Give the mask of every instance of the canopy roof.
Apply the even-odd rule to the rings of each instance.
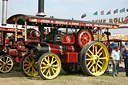
[[[27,21],[27,24],[30,25],[35,25],[36,23],[40,23],[45,25],[43,26],[49,26],[51,24],[56,25],[71,26],[71,27],[74,26],[89,27],[100,27],[101,29],[108,28],[114,28],[112,29],[117,28],[119,28],[119,25],[114,24],[110,23],[101,23],[95,22],[83,21],[77,20],[63,19],[53,18],[43,17],[37,16],[27,15],[21,14],[17,14],[15,15],[14,15],[7,19],[7,23],[10,24],[14,24],[16,22],[20,25],[24,25],[24,21]]]

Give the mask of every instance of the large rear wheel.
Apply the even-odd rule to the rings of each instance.
[[[56,78],[59,74],[61,69],[61,63],[60,59],[56,54],[52,53],[46,53],[44,54],[39,58],[38,63],[38,72],[41,77],[41,78],[46,79],[52,79]]]
[[[97,41],[94,41],[90,42],[84,46],[80,54],[81,56],[81,67],[84,73],[92,76],[98,76],[103,74],[106,70],[108,66],[109,60],[109,55],[108,51],[106,47],[103,43]]]
[[[23,56],[20,62],[20,67],[23,74],[28,77],[29,75],[29,77],[33,77],[37,75],[38,75],[37,68],[37,62],[34,61],[30,53],[28,53],[24,56]]]
[[[13,63],[13,58],[9,55],[5,54],[5,55],[0,56],[0,72],[5,73],[6,73],[10,72],[13,68],[14,62]]]

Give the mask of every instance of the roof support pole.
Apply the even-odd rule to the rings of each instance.
[[[17,20],[15,23],[16,28],[15,31],[15,42],[17,42],[18,31]]]
[[[25,21],[25,31],[24,29],[25,33],[25,42],[27,42],[27,21]]]

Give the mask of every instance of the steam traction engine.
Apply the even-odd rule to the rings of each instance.
[[[17,30],[18,36],[17,34],[18,40],[16,43],[14,39],[15,39],[15,28],[0,27],[0,72],[5,73],[10,72],[12,70],[14,63],[18,65],[20,62],[21,57],[25,55],[27,53],[28,49],[27,50],[24,46],[23,47],[24,43],[22,35],[22,31],[24,30],[21,29]]]
[[[62,67],[65,72],[70,73],[74,71],[78,71],[82,70],[85,74],[93,76],[98,76],[103,74],[106,70],[108,65],[109,59],[109,54],[107,49],[105,45],[102,43],[98,41],[94,41],[92,30],[94,27],[98,27],[98,29],[99,29],[115,28],[119,26],[114,24],[98,23],[91,22],[72,20],[63,19],[49,18],[36,16],[32,16],[28,15],[19,14],[11,17],[7,20],[8,23],[13,24],[25,25],[24,34],[25,47],[29,49],[29,52],[21,59],[20,66],[22,73],[26,76],[35,76],[38,74],[44,79],[52,79],[56,78],[59,74]],[[34,31],[29,32],[27,29],[27,25],[36,26],[40,27],[39,28],[40,33]],[[49,27],[51,31],[45,34],[44,31],[44,27]],[[67,30],[71,29],[73,33],[71,33]],[[29,35],[28,33],[33,33]],[[62,31],[66,30],[65,31],[65,32]],[[39,35],[39,33],[40,34],[40,38]]]

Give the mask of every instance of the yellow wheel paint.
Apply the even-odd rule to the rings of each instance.
[[[107,48],[101,43],[98,42],[93,44],[88,48],[88,52],[87,50],[85,61],[86,61],[86,67],[91,74],[95,76],[98,76],[103,74],[106,70],[108,66],[109,58],[109,56]]]
[[[53,54],[47,54],[41,61],[40,65],[40,69],[42,76],[46,79],[52,79],[56,78],[59,74],[61,69],[61,63],[59,58],[57,58],[59,57]]]
[[[5,73],[7,73],[11,71],[13,67],[13,63],[14,65],[12,58],[10,56],[6,55],[5,56],[3,55],[0,59],[0,72]]]
[[[37,68],[37,62],[34,62],[33,57],[32,59],[31,54],[29,54],[24,58],[23,63],[23,70],[26,75],[32,77],[38,75]]]

